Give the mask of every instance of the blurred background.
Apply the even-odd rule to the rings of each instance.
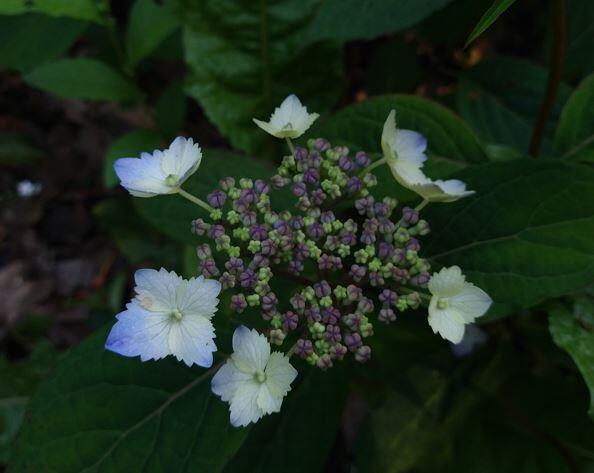
[[[546,85],[552,34],[550,1],[524,0],[514,3],[486,32],[465,48],[466,39],[493,0],[359,1],[268,2],[266,20],[262,20],[260,3],[244,1],[158,0],[0,0],[0,368],[0,376],[10,379],[10,402],[0,405],[0,465],[6,460],[6,448],[18,428],[26,399],[64,351],[110,320],[123,307],[134,268],[163,266],[191,276],[196,264],[194,248],[187,239],[172,238],[166,227],[142,217],[143,210],[119,187],[111,166],[115,159],[166,146],[177,134],[192,137],[204,148],[232,149],[272,163],[280,156],[278,144],[264,136],[251,122],[251,117],[266,118],[289,92],[297,93],[310,110],[326,116],[348,105],[379,94],[407,93],[436,100],[463,117],[482,140],[490,157],[503,160],[529,151],[531,131]],[[594,1],[566,0],[565,65],[549,129],[553,127],[571,91],[594,67]],[[542,153],[551,152],[552,138],[548,133],[542,141]],[[339,457],[349,448],[348,439],[334,447]],[[339,467],[329,462],[328,472]]]

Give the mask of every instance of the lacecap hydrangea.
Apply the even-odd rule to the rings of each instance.
[[[151,197],[160,194],[179,194],[207,211],[208,216],[194,219],[191,230],[204,241],[197,245],[199,277],[186,280],[171,272],[146,269],[136,272],[136,296],[118,316],[105,347],[123,356],[138,356],[144,361],[172,355],[187,364],[211,367],[217,349],[215,327],[218,316],[236,320],[246,310],[263,318],[265,329],[248,328],[238,323],[233,338],[233,353],[213,366],[212,392],[230,404],[230,419],[233,426],[244,426],[280,409],[297,375],[290,357],[298,357],[324,371],[348,356],[363,364],[373,356],[373,333],[395,323],[399,313],[427,305],[429,327],[445,339],[459,344],[468,325],[486,313],[492,301],[484,291],[467,281],[459,267],[444,268],[432,273],[429,261],[422,256],[421,238],[430,232],[430,224],[421,217],[421,210],[431,202],[451,202],[473,194],[460,180],[433,180],[423,172],[428,142],[418,131],[397,129],[394,110],[388,115],[380,141],[384,156],[374,159],[362,150],[354,153],[345,146],[334,146],[324,138],[310,139],[305,147],[295,147],[291,140],[300,137],[319,116],[309,112],[293,94],[276,109],[268,122],[254,120],[265,132],[287,141],[289,151],[274,174],[254,179],[226,177],[202,199],[182,189],[182,185],[197,171],[203,156],[200,147],[190,139],[178,137],[168,149],[116,161],[115,168],[123,186],[134,196]],[[376,170],[387,165],[395,183],[416,192],[421,198],[417,207],[401,206],[391,194],[379,197],[371,192],[377,183]],[[219,308],[219,295],[227,293],[228,306]],[[290,198],[291,206],[280,206]]]

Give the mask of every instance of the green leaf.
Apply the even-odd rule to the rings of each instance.
[[[130,17],[126,34],[126,47],[130,63],[134,66],[154,51],[159,45],[164,40],[179,26],[180,22],[175,10],[173,1],[169,0],[157,3],[155,0],[136,0],[130,12]]]
[[[510,7],[516,0],[494,0],[494,2],[481,18],[476,26],[469,36],[465,46],[466,47],[477,38],[496,21],[498,17]]]
[[[482,62],[462,75],[457,92],[457,107],[463,118],[474,127],[481,138],[486,142],[507,145],[527,154],[535,121],[546,86],[548,71],[525,61],[509,58],[498,58]],[[550,153],[552,146],[552,137],[563,106],[570,94],[570,88],[565,84],[561,84],[553,112],[547,126],[543,146],[543,152]]]
[[[594,48],[591,47],[594,42],[594,2],[587,0],[566,0],[566,30],[565,43],[566,45],[564,74],[569,77],[579,79],[594,71]]]
[[[59,17],[64,16],[84,20],[93,21],[98,23],[102,23],[106,20],[102,14],[105,4],[104,0],[3,0],[0,3],[0,15],[16,15],[26,13],[42,13],[47,15]]]
[[[87,25],[83,22],[67,18],[54,18],[39,14],[26,14],[17,16],[0,16],[0,66],[24,73],[42,64],[53,60],[65,53],[85,29]]]
[[[387,33],[398,32],[415,25],[433,13],[442,8],[452,0],[323,0],[316,15],[309,28],[306,36],[308,40],[313,41],[323,39],[337,39],[343,41],[348,41],[358,39],[372,39]]]
[[[551,334],[555,343],[569,353],[584,378],[590,393],[590,402],[589,415],[594,418],[594,305],[590,300],[583,298],[577,300],[572,312],[560,306],[555,307],[551,312],[549,318],[549,326]]]
[[[23,361],[12,363],[0,358],[0,377],[3,381],[0,385],[0,465],[5,464],[8,457],[10,445],[21,425],[29,397],[33,392],[38,384],[47,374],[53,366],[56,360],[56,353],[50,343],[43,341],[38,344],[29,358]]]
[[[199,102],[210,121],[216,125],[221,133],[229,138],[233,147],[250,152],[260,149],[265,142],[274,140],[255,126],[251,118],[266,119],[289,93],[296,93],[312,112],[324,113],[333,105],[341,92],[342,78],[341,74],[342,62],[340,44],[325,42],[310,45],[302,42],[302,32],[313,14],[319,0],[284,0],[280,2],[255,2],[251,0],[182,0],[186,12],[184,34],[185,59],[190,72],[186,87],[187,92]]]
[[[594,122],[594,73],[585,79],[570,97],[562,112],[557,130],[555,134],[554,149],[555,154],[563,158],[568,158],[580,160],[590,160],[594,159],[594,127],[592,126]]]
[[[0,164],[15,165],[24,165],[33,163],[43,157],[44,153],[39,149],[30,144],[27,136],[15,133],[0,133]]]
[[[511,161],[489,164],[466,169],[456,176],[468,184],[469,188],[476,191],[476,195],[451,204],[430,206],[425,214],[433,229],[422,250],[437,267],[459,265],[470,281],[482,288],[499,304],[506,304],[512,308],[527,307],[546,299],[569,293],[591,284],[594,264],[594,170],[579,165],[553,160],[520,159]]]
[[[139,157],[141,152],[147,152],[151,153],[153,150],[158,148],[163,144],[161,136],[155,131],[151,130],[136,130],[127,133],[117,138],[111,145],[107,151],[104,161],[103,176],[103,181],[106,188],[112,188],[119,184],[119,180],[113,168],[113,165],[117,159],[125,157]]]
[[[203,157],[200,167],[192,177],[183,185],[183,189],[204,201],[207,195],[218,187],[218,181],[225,176],[256,178],[269,178],[273,173],[273,169],[262,162],[226,150],[208,149],[203,151]],[[198,217],[205,217],[206,212],[201,208],[178,195],[166,195],[148,198],[135,198],[134,203],[140,215],[162,233],[171,237],[180,242],[192,245],[197,243],[197,236],[191,233],[191,222]]]
[[[180,84],[173,84],[164,90],[157,102],[155,111],[156,121],[160,130],[168,137],[173,137],[178,134],[184,123],[187,106],[187,101]]]
[[[138,100],[141,95],[135,84],[106,64],[94,59],[80,58],[76,59],[64,59],[38,67],[26,75],[24,79],[27,83],[48,92],[65,98],[89,100],[112,100],[126,102]]]
[[[69,353],[57,367],[53,375],[39,389],[31,401],[27,417],[9,464],[9,470],[20,473],[50,471],[57,473],[79,471],[126,471],[132,473],[143,471],[163,471],[180,473],[194,471],[218,472],[243,442],[248,429],[234,429],[229,422],[228,406],[212,395],[210,388],[210,371],[188,367],[170,358],[161,361],[141,363],[137,358],[123,358],[102,348],[108,331],[100,330]]]
[[[309,369],[300,383],[288,396],[283,403],[280,415],[267,416],[255,425],[243,446],[225,469],[224,473],[244,472],[273,473],[281,472],[285,473],[318,472],[322,470],[332,446],[339,426],[346,396],[346,381],[343,367],[337,366],[326,372],[322,372],[316,368]]]

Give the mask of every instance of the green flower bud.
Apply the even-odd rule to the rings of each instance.
[[[329,352],[330,347],[329,343],[325,340],[317,340],[314,344],[314,345],[316,349],[316,353],[320,354],[324,354]]]
[[[367,253],[364,249],[360,249],[354,253],[355,261],[359,264],[363,264],[367,263],[368,258],[369,258]]]
[[[256,240],[251,240],[248,245],[248,250],[253,253],[257,253],[260,249],[261,248],[261,244],[260,241]]]
[[[315,293],[314,289],[311,286],[305,287],[301,293],[306,300],[311,302],[312,301],[313,301],[315,297]]]
[[[417,252],[412,250],[407,250],[406,253],[406,259],[409,263],[413,265],[417,262],[418,258]]]
[[[213,221],[217,221],[221,219],[223,215],[222,211],[219,209],[213,209],[210,213],[210,217]]]
[[[242,189],[249,189],[253,188],[253,181],[250,179],[246,178],[242,178],[239,180],[239,184]]]
[[[319,301],[320,306],[325,307],[330,307],[332,304],[332,298],[329,296],[323,296]]]
[[[312,334],[316,335],[320,335],[324,333],[325,331],[325,326],[319,322],[315,322],[309,329]]]
[[[382,265],[381,261],[377,258],[375,258],[371,261],[370,261],[368,266],[370,271],[374,271],[375,272],[379,271],[382,266]]]
[[[338,249],[337,254],[338,252],[339,256],[343,258],[349,255],[350,255],[351,248],[347,245],[341,244]]]
[[[295,174],[293,177],[293,181],[294,183],[298,183],[303,181],[303,174]]]
[[[373,326],[370,322],[365,324],[361,324],[360,327],[360,333],[362,337],[367,337],[373,335]]]
[[[407,301],[405,297],[400,297],[397,301],[396,305],[396,309],[400,311],[400,312],[404,312],[408,307],[408,305]]]
[[[342,222],[338,220],[334,220],[332,223],[332,227],[335,232],[336,232],[342,229],[343,225],[343,223]]]
[[[239,257],[241,252],[240,249],[240,247],[236,246],[232,246],[227,249],[227,254],[231,257]]]
[[[374,256],[375,254],[375,247],[372,245],[367,245],[365,248],[365,250],[370,258]]]
[[[257,282],[255,287],[254,290],[259,296],[263,296],[269,292],[270,292],[270,287],[267,282],[263,281],[258,281],[260,282]]]
[[[415,292],[411,293],[406,296],[406,301],[409,307],[416,309],[420,306],[421,300],[421,298],[419,294]]]
[[[232,210],[231,210],[227,212],[227,214],[226,218],[229,223],[233,225],[237,224],[240,220],[239,215],[236,211]]]
[[[326,234],[332,233],[333,230],[332,223],[326,223],[322,224],[322,226]]]
[[[242,241],[246,241],[250,239],[249,230],[244,227],[240,227],[233,230],[233,236],[238,239]]]
[[[280,315],[281,314],[277,314],[273,316],[270,322],[271,326],[276,329],[282,327],[282,319]]]
[[[278,329],[274,329],[270,331],[269,335],[269,339],[271,344],[279,346],[283,343],[286,336],[286,335],[282,330]]]
[[[260,268],[258,272],[258,279],[261,281],[268,281],[272,276],[272,272],[270,268],[268,267],[263,267],[265,268]]]
[[[347,291],[345,287],[339,285],[338,284],[333,291],[334,296],[339,300],[345,299],[347,296]]]
[[[394,239],[397,243],[402,244],[406,243],[410,238],[410,234],[405,228],[399,227],[394,234]]]
[[[259,305],[260,301],[260,296],[257,294],[252,294],[248,296],[247,295],[246,300],[247,302],[250,307],[253,307]]]
[[[310,216],[307,216],[303,218],[303,223],[304,221],[305,226],[309,226],[315,223],[315,218],[314,218]]]
[[[310,365],[314,365],[316,364],[319,357],[316,353],[313,353],[313,354],[307,357],[306,360]]]
[[[364,185],[368,188],[377,185],[377,179],[375,175],[371,173],[368,173],[364,175],[362,180],[363,180]]]
[[[237,188],[233,188],[228,191],[228,193],[229,197],[234,200],[238,199],[240,195],[241,191],[241,190]]]

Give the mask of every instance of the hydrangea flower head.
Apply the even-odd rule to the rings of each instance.
[[[221,287],[220,282],[201,277],[185,280],[176,274],[165,270],[141,269],[135,273],[136,295],[123,311],[116,316],[117,320],[110,333],[106,342],[107,349],[124,356],[140,356],[141,360],[159,359],[172,355],[189,366],[196,364],[203,367],[211,367],[213,360],[212,352],[216,351],[214,328],[210,320],[216,311]]]
[[[254,330],[250,330],[244,326],[239,326],[235,331],[233,337],[233,353],[226,363],[221,367],[212,380],[212,391],[224,401],[230,403],[230,419],[233,426],[245,426],[260,419],[264,415],[280,411],[284,396],[291,390],[290,386],[298,373],[289,362],[289,358],[279,352],[271,352],[269,343],[265,336]]]
[[[131,195],[139,197],[151,197],[162,194],[170,194],[178,192],[179,188],[199,167],[202,157],[201,149],[198,144],[193,142],[192,138],[177,137],[166,150],[155,150],[152,154],[143,152],[139,158],[122,158],[117,160],[114,165],[115,172],[120,180],[122,186],[126,188]]]
[[[422,170],[424,163],[427,159],[425,152],[427,147],[427,141],[424,136],[419,133],[410,130],[396,129],[395,110],[392,110],[384,124],[381,143],[384,156],[396,180],[402,185],[418,194],[426,200],[434,202],[451,202],[475,193],[466,189],[466,184],[459,180],[432,180],[426,176]]]
[[[465,330],[465,325],[473,322],[479,317],[485,314],[492,303],[491,299],[483,290],[468,282],[458,266],[454,266],[447,268],[442,268],[439,273],[434,273],[428,284],[428,289],[432,295],[429,306],[429,324],[435,333],[439,333],[444,338],[456,344],[462,340]]]
[[[306,107],[302,105],[300,101],[296,95],[292,94],[285,99],[280,106],[275,109],[268,122],[261,121],[254,118],[254,122],[261,128],[268,133],[278,138],[297,138],[310,128],[313,123],[320,115],[316,113],[309,114]]]

